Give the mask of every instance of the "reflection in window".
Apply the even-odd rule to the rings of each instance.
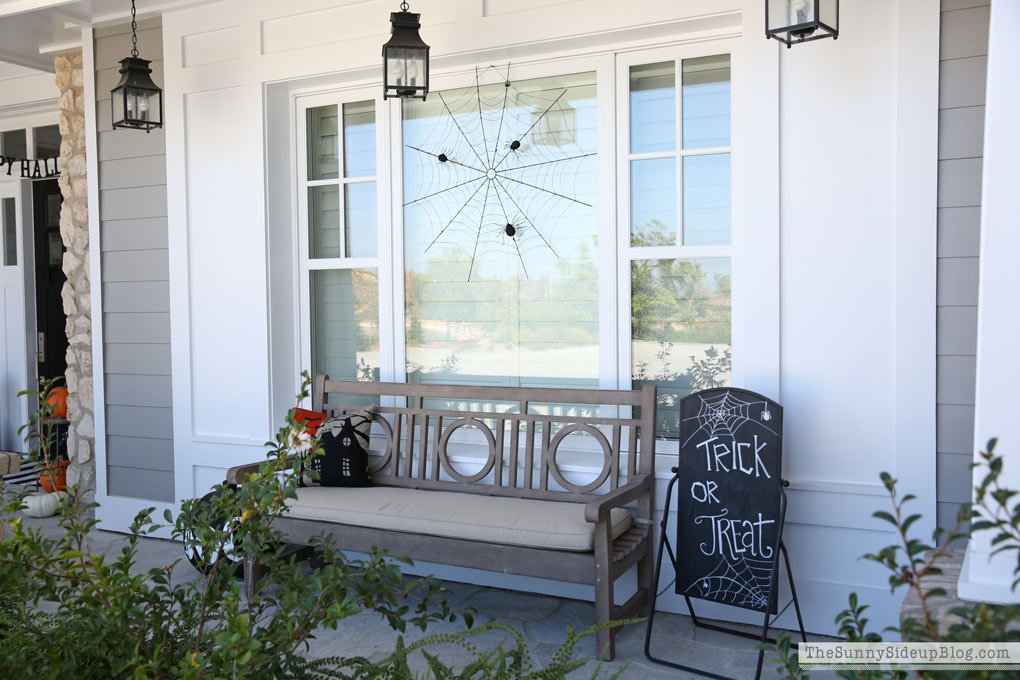
[[[688,156],[683,159],[683,212],[684,236],[683,241],[685,245],[720,245],[730,243],[731,199],[730,154],[712,154],[710,155]]]
[[[337,124],[337,105],[329,105],[307,109],[306,113],[307,129],[307,180],[334,179],[338,177],[338,147]]]
[[[659,390],[657,434],[658,438],[675,439],[679,430],[678,399],[695,391],[729,384],[731,363],[731,279],[729,258],[638,260],[632,262],[632,358],[633,384],[636,389],[645,384],[655,384]]]
[[[637,160],[631,161],[631,246],[643,246],[674,245],[677,239],[676,216],[676,159],[672,157]]]
[[[379,362],[378,278],[376,270],[360,269],[311,271],[312,346],[312,367],[315,374],[328,374],[332,379],[347,380],[378,380]]]
[[[17,129],[15,130],[10,130],[0,133],[0,151],[3,155],[18,158],[27,158],[29,154],[27,148],[27,135],[25,129]]]
[[[630,67],[631,153],[638,153],[660,151],[671,151],[675,149],[675,61],[638,65]]]
[[[682,98],[683,116],[683,148],[688,149],[730,145],[730,55],[724,54],[683,60],[682,76],[683,80]]]
[[[33,133],[35,149],[35,157],[41,159],[59,157],[61,139],[58,125],[50,125],[34,128]]]
[[[376,174],[375,133],[375,113],[373,100],[343,105],[344,123],[344,150],[345,178],[371,176]]]
[[[498,385],[596,387],[599,379],[597,111],[594,72],[513,82],[511,93],[496,76],[480,86],[442,92],[424,102],[408,99],[403,106],[406,349],[408,382]]]

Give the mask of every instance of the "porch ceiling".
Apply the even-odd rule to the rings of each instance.
[[[130,16],[130,0],[0,0],[0,61],[52,73],[53,65],[52,54],[80,46],[82,28],[96,27],[123,22]],[[143,0],[138,8],[138,19],[159,15],[168,10],[199,4],[200,0]]]

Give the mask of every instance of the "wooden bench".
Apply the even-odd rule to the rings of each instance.
[[[290,511],[274,524],[292,544],[307,545],[312,537],[327,532],[343,550],[366,552],[373,546],[420,561],[584,584],[594,586],[597,623],[646,615],[652,580],[653,461],[656,390],[650,385],[639,391],[494,387],[334,381],[320,375],[313,384],[313,409],[337,415],[359,410],[367,399],[380,401],[374,416],[370,471],[376,487],[363,489],[321,487],[300,488]],[[407,506],[422,507],[422,516],[391,518],[331,509],[334,501],[354,506],[360,513],[373,494],[397,494]],[[614,606],[614,581],[637,564],[637,591],[622,605]],[[437,518],[437,500],[454,507],[471,507],[453,528],[471,537],[449,534],[450,523]],[[545,537],[545,522],[555,523],[554,515],[571,527],[570,545],[562,548],[559,535]],[[597,651],[613,659],[615,629],[597,633]],[[245,586],[251,594],[261,575],[259,564],[245,564]],[[258,465],[246,465],[229,470],[228,481],[238,483]],[[523,521],[525,528],[496,525]],[[633,505],[629,515],[620,507]],[[437,401],[447,408],[430,408]],[[568,455],[575,465],[563,464]],[[494,411],[478,411],[485,404]]]

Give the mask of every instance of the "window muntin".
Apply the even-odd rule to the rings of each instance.
[[[404,265],[407,380],[412,381],[496,385],[598,387],[599,365],[597,105],[595,72],[514,81],[512,93],[500,82],[438,92],[425,102],[410,99],[403,104]],[[513,224],[519,238],[506,237],[505,224]],[[438,162],[438,152],[455,162]],[[521,141],[522,149],[510,149],[512,141]]]

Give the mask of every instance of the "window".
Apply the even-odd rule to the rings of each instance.
[[[518,67],[509,87],[498,67],[434,78],[429,99],[383,102],[374,90],[300,97],[298,108],[301,296],[307,367],[343,379],[524,386],[625,387],[654,383],[660,390],[658,438],[675,441],[679,430],[677,400],[695,390],[729,384],[731,369],[731,307],[732,243],[730,54],[704,44]],[[616,89],[602,87],[616,62]],[[502,404],[463,406],[498,410]]]
[[[0,153],[6,156],[17,158],[28,158],[27,145],[27,134],[25,129],[6,130],[0,134]]]
[[[61,139],[58,125],[49,125],[47,126],[37,127],[33,128],[33,134],[35,150],[35,157],[41,159],[59,157]]]
[[[306,141],[301,181],[304,200],[301,204],[300,268],[302,299],[307,301],[308,364],[314,373],[328,374],[331,378],[347,380],[380,380],[379,271],[378,267],[376,101],[370,99],[309,106],[303,109]]]
[[[17,266],[17,254],[16,208],[14,198],[4,198],[0,200],[0,221],[2,221],[3,266]]]
[[[507,87],[501,75],[479,76],[478,85],[436,92],[425,102],[410,99],[403,104],[404,267],[407,380],[417,382],[526,386],[599,386],[598,193],[596,73],[517,80]]]
[[[624,62],[629,90],[627,109],[629,128],[624,169],[630,181],[619,180],[621,205],[629,205],[629,247],[631,335],[631,371],[634,387],[649,383],[659,386],[658,438],[676,439],[679,429],[678,399],[693,391],[728,384],[731,364],[731,282],[730,55],[722,54],[643,63],[638,55]]]

